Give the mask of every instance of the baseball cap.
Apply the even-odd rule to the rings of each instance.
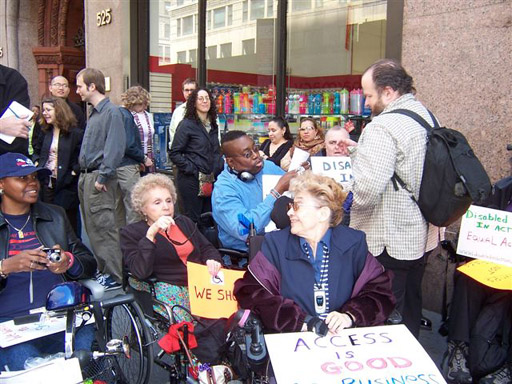
[[[14,177],[25,176],[38,171],[38,177],[47,176],[51,175],[51,170],[41,167],[36,167],[32,161],[24,155],[19,153],[7,153],[0,156],[0,179],[7,177]]]

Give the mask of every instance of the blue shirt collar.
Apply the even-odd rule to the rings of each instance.
[[[325,244],[327,248],[330,252],[330,245],[332,230],[332,228],[329,228],[319,242],[319,244],[321,243]],[[305,254],[304,248],[304,244],[307,244],[309,248],[310,247],[306,240],[304,238],[300,237],[299,239],[300,243],[300,247],[303,253]],[[319,249],[317,246],[317,250]]]

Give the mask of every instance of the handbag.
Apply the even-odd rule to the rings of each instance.
[[[200,172],[198,174],[199,187],[198,196],[201,197],[210,197],[213,189],[214,175],[213,173],[207,174]]]

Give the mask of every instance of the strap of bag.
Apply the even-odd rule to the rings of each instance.
[[[396,109],[383,114],[401,114],[409,117],[416,121],[419,124],[424,127],[427,132],[428,137],[431,135],[432,129],[439,128],[439,125],[437,120],[431,111],[427,109],[428,112],[432,119],[434,123],[433,127],[422,117],[417,113],[407,109]],[[409,192],[411,198],[417,205],[418,203],[411,190],[407,186],[403,180],[402,180],[395,171],[391,179],[394,187],[395,191],[399,191],[399,186]]]

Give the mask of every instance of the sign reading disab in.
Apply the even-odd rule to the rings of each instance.
[[[332,157],[312,156],[310,160],[311,160],[311,167],[313,172],[320,175],[327,176],[332,178],[344,186],[353,178],[352,173],[352,166],[350,157]]]
[[[264,335],[278,384],[375,384],[408,383],[437,384],[446,383],[436,366],[419,343],[404,325],[347,329],[337,334],[320,337],[311,332]]]
[[[459,239],[457,249],[458,254],[474,258],[487,260],[496,263],[512,267],[512,213],[510,212],[480,207],[472,205],[463,216],[459,233]]]

